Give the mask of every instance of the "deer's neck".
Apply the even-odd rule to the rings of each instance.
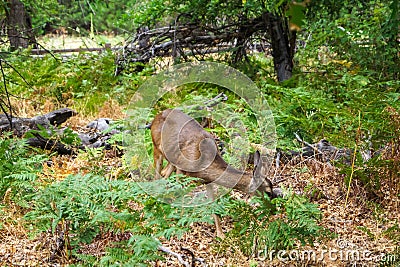
[[[194,173],[190,173],[190,176],[194,176],[203,179],[207,183],[213,182],[219,185],[229,188],[234,188],[246,193],[249,193],[250,183],[253,175],[247,172],[241,171],[229,165],[224,161],[220,161],[216,159],[209,167],[201,171]]]

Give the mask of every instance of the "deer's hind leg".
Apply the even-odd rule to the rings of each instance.
[[[155,179],[159,179],[161,178],[162,166],[164,157],[161,151],[155,146],[154,145],[153,156],[155,172]]]
[[[176,167],[172,165],[172,164],[168,162],[167,166],[161,171],[161,176],[165,178],[169,177],[173,171],[174,172],[176,169]]]

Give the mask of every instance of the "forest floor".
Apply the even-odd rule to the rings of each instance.
[[[268,255],[262,254],[249,258],[240,253],[238,248],[220,249],[229,245],[229,240],[222,240],[215,238],[214,225],[203,223],[193,224],[190,231],[185,234],[180,238],[175,237],[169,240],[161,240],[163,245],[178,253],[184,254],[182,247],[191,250],[196,258],[202,258],[210,266],[377,266],[386,258],[387,262],[399,259],[389,257],[399,257],[399,246],[390,235],[389,229],[400,222],[400,201],[388,185],[383,184],[378,196],[371,196],[357,180],[353,181],[346,200],[347,189],[344,185],[344,175],[335,167],[328,163],[322,163],[314,159],[305,159],[282,167],[276,171],[277,176],[286,178],[280,185],[293,188],[295,192],[307,195],[312,201],[318,205],[323,214],[321,225],[338,235],[335,239],[321,243],[317,243],[312,247],[302,247],[300,251],[288,252],[286,261],[275,258],[271,260]],[[60,266],[69,264],[75,261],[67,255],[59,256],[51,255],[52,247],[56,237],[49,232],[35,237],[31,236],[30,230],[25,227],[22,217],[25,211],[15,207],[2,211],[11,219],[12,223],[5,223],[0,231],[0,266]],[[83,160],[78,157],[54,156],[51,161],[60,163],[44,167],[41,175],[47,175],[51,174],[54,180],[64,179],[67,175],[82,172],[87,164],[94,164]],[[115,235],[111,234],[97,238],[90,244],[83,247],[82,252],[95,256],[104,254],[106,246],[117,240],[125,238],[124,234]],[[106,104],[97,117],[110,117],[116,119],[122,119],[122,108],[110,108]],[[73,128],[81,127],[94,118],[89,118],[79,115],[68,120],[68,125]],[[165,253],[166,261],[155,262],[153,266],[180,266],[176,258]],[[103,162],[95,163],[104,166],[117,166],[121,159],[113,155],[106,155]],[[37,115],[35,111],[28,109],[29,105],[19,105],[19,112],[28,116]],[[225,232],[231,228],[232,220],[228,217],[223,217],[222,221]],[[306,259],[291,260],[290,255],[301,254],[305,252]],[[307,258],[307,254],[312,251],[316,257],[315,261]],[[44,113],[54,108],[51,104],[42,111]],[[379,197],[379,205],[372,201],[373,197]],[[51,263],[47,261],[52,257],[57,259]],[[308,188],[311,183],[313,188]],[[9,207],[14,206],[10,202]]]

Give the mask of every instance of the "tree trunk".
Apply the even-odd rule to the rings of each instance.
[[[10,49],[15,50],[19,48],[26,48],[30,45],[33,45],[36,49],[36,41],[35,37],[33,33],[31,20],[29,14],[25,10],[24,4],[19,0],[8,0],[7,2],[6,15],[7,33],[10,43]]]
[[[291,78],[292,74],[293,66],[293,60],[295,40],[295,34],[289,42],[289,30],[286,22],[284,18],[276,15],[270,14],[269,17],[269,24],[271,39],[272,50],[272,54],[274,62],[274,66],[279,82],[284,81]]]

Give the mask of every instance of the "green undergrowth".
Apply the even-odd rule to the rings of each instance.
[[[163,257],[158,251],[161,239],[169,239],[175,236],[179,238],[184,233],[190,231],[190,226],[199,222],[212,224],[211,213],[216,213],[233,218],[235,227],[227,235],[230,245],[235,244],[241,248],[244,253],[250,256],[254,248],[251,244],[256,238],[260,246],[272,249],[292,247],[297,240],[302,244],[311,244],[319,238],[326,237],[325,230],[317,224],[321,217],[321,212],[304,198],[293,195],[271,202],[266,198],[254,198],[251,204],[225,196],[213,204],[186,208],[173,206],[147,194],[149,188],[157,188],[159,196],[165,197],[183,188],[187,188],[187,182],[170,180],[176,185],[168,189],[160,185],[159,181],[138,183],[127,180],[111,180],[100,176],[90,175],[70,175],[62,181],[53,183],[42,189],[34,196],[31,202],[32,208],[24,217],[33,234],[50,230],[54,233],[59,229],[67,229],[68,237],[67,243],[73,257],[85,264],[91,264],[105,266],[113,266],[121,262],[127,265],[132,264],[139,266],[147,264]],[[109,245],[104,256],[94,257],[80,253],[82,247],[94,241],[109,232],[117,235],[121,233],[129,233],[129,237],[115,242]],[[282,219],[271,219],[274,214],[283,214]],[[225,246],[229,243],[223,242]]]
[[[80,255],[79,250],[85,244],[89,244],[96,238],[110,232],[114,234],[129,233],[131,237],[109,247],[105,256],[95,259],[93,263],[97,262],[104,266],[116,264],[121,260],[127,264],[142,264],[160,258],[156,250],[160,244],[159,238],[170,238],[174,236],[180,236],[189,229],[190,224],[199,221],[210,222],[210,208],[202,207],[195,209],[187,209],[175,208],[150,196],[142,189],[145,185],[126,180],[111,180],[97,175],[71,175],[62,181],[51,184],[34,197],[32,210],[26,214],[25,218],[34,232],[44,232],[51,228],[54,233],[59,225],[67,225],[69,237],[68,241],[72,251],[72,255],[78,259],[86,257],[88,255]]]
[[[38,180],[38,174],[41,170],[43,162],[47,159],[47,155],[37,153],[30,151],[25,142],[25,140],[21,140],[17,138],[13,138],[10,133],[3,133],[0,137],[0,199],[2,200],[1,205],[7,205],[14,202],[19,206],[23,208],[29,208],[32,196],[36,194],[36,190],[40,183]]]
[[[8,90],[13,96],[17,96],[34,101],[36,107],[44,104],[46,100],[62,107],[67,106],[85,114],[96,114],[99,110],[104,102],[111,100],[115,101],[121,105],[126,105],[130,100],[137,88],[143,81],[146,77],[152,73],[152,69],[146,69],[139,73],[133,74],[123,74],[115,77],[115,55],[110,52],[105,52],[101,54],[89,53],[81,53],[68,56],[63,58],[59,55],[47,55],[42,58],[32,58],[27,50],[27,54],[9,55],[5,60],[7,63],[4,67],[5,74],[10,82],[7,84]],[[19,98],[13,98],[17,102]]]
[[[314,242],[330,239],[336,234],[318,224],[322,218],[322,214],[317,205],[309,202],[306,198],[289,192],[285,197],[271,200],[267,197],[252,197],[250,204],[240,200],[234,200],[224,204],[230,217],[234,220],[233,229],[228,232],[226,238],[216,247],[220,253],[235,253],[235,249],[248,256],[259,257],[261,258],[267,256],[271,251],[288,250],[307,245],[313,246]]]
[[[300,134],[305,141],[312,142],[324,138],[330,141],[334,141],[337,146],[352,146],[356,140],[362,141],[370,140],[375,150],[392,138],[397,126],[393,122],[388,108],[394,108],[398,110],[400,106],[398,99],[400,82],[391,81],[387,82],[373,81],[369,77],[358,75],[352,76],[344,75],[335,77],[336,81],[324,78],[314,81],[311,75],[308,79],[302,78],[297,81],[296,87],[285,87],[274,85],[261,81],[261,87],[268,96],[268,100],[273,110],[277,127],[277,132],[282,146],[290,146],[290,140],[294,140],[294,133]]]

